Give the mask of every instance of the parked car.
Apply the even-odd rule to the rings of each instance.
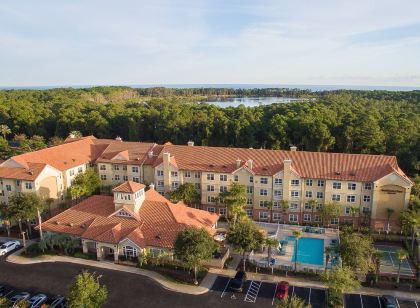
[[[60,295],[58,295],[48,299],[46,302],[47,306],[51,308],[66,308],[66,301],[64,297]]]
[[[238,270],[234,278],[231,280],[230,285],[230,289],[233,291],[238,292],[242,292],[244,284],[247,278],[245,272],[241,270]]]
[[[0,285],[0,297],[6,297],[13,293],[16,290],[8,286],[2,285]]]
[[[399,307],[397,303],[395,296],[385,295],[381,297],[382,307],[387,308],[395,308]]]
[[[20,242],[16,240],[12,241],[9,241],[5,243],[0,246],[0,256],[4,255],[9,252],[19,247],[20,247]]]
[[[275,297],[280,300],[289,298],[288,297],[289,285],[289,283],[285,281],[281,281],[277,286],[276,289],[276,293]]]
[[[28,300],[28,304],[27,307],[30,308],[35,308],[39,307],[46,302],[48,298],[47,297],[45,294],[40,293],[33,296]]]
[[[10,298],[10,301],[12,305],[12,307],[15,307],[21,302],[28,299],[30,296],[31,295],[27,292],[20,292],[14,295],[14,296]]]

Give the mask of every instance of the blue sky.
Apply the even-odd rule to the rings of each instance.
[[[368,85],[420,86],[420,0],[283,0],[269,1],[231,0],[151,1],[63,0],[47,1],[3,0],[0,9],[0,86],[29,86],[99,84],[144,84],[227,83]]]

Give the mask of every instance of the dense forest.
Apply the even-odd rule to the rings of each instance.
[[[36,149],[46,144],[59,142],[57,137],[65,138],[71,130],[78,130],[84,135],[92,134],[98,137],[113,138],[120,136],[125,140],[165,142],[170,141],[177,144],[185,144],[189,140],[194,140],[199,145],[227,146],[286,149],[291,145],[297,146],[300,150],[384,154],[397,155],[402,168],[411,175],[419,174],[420,148],[420,91],[400,92],[376,91],[330,91],[316,92],[294,89],[179,89],[158,88],[136,89],[126,87],[98,87],[83,89],[19,90],[0,90],[0,124],[9,126],[10,132],[0,132],[8,141],[0,140],[0,155],[6,156],[13,153],[13,148],[8,148],[10,141],[27,145],[26,150]],[[260,106],[251,108],[243,106],[223,108],[195,102],[210,96],[276,96],[313,98],[300,102]]]

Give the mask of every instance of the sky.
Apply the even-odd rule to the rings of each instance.
[[[420,86],[420,0],[257,0],[167,0],[132,1],[124,0],[51,0],[2,0],[0,8],[0,87],[16,86],[174,84],[284,84]]]

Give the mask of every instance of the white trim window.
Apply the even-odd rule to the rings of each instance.
[[[282,185],[282,179],[280,178],[275,178],[274,180],[274,184],[277,185]]]
[[[107,181],[107,175],[103,174],[100,175],[101,180],[105,181],[106,179]]]
[[[303,220],[306,222],[310,222],[311,220],[311,215],[309,214],[304,214],[303,216]]]
[[[282,191],[280,190],[274,190],[274,197],[279,198],[283,197],[282,196]]]
[[[333,189],[341,189],[342,185],[342,183],[340,182],[333,182],[333,186],[332,184]]]
[[[249,176],[249,182],[252,183],[254,182],[254,177],[253,176]]]
[[[114,175],[114,179],[117,181],[121,180],[120,179],[120,176],[118,175]]]
[[[259,212],[259,219],[262,220],[268,220],[268,212]]]
[[[207,173],[207,180],[213,181],[214,179],[214,174],[212,173]]]
[[[268,202],[266,201],[260,200],[259,203],[259,207],[263,208],[267,208]]]
[[[246,213],[248,217],[252,218],[253,217],[253,213],[252,209],[246,209]]]
[[[191,176],[191,175],[190,171],[184,171],[184,177],[186,178],[190,178]]]
[[[289,222],[298,222],[298,215],[294,214],[289,214]]]
[[[164,181],[158,181],[157,183],[157,187],[164,187]]]
[[[354,190],[352,191],[356,190],[357,186],[356,183],[348,183],[348,190]]]
[[[354,195],[348,195],[347,198],[347,202],[352,203],[354,203],[356,200],[356,196]]]
[[[324,197],[324,193],[322,192],[317,192],[317,199],[323,199]]]
[[[331,225],[338,225],[339,221],[339,218],[337,217],[333,218],[331,220]]]
[[[234,181],[237,182],[239,181],[239,176],[238,175],[234,175]]]
[[[216,211],[214,207],[207,207],[207,211],[211,213],[215,213]]]
[[[291,198],[297,199],[298,197],[299,199],[299,191],[292,191],[290,192],[291,194]]]
[[[337,201],[338,203],[341,199],[341,195],[337,194],[332,194],[332,201]]]
[[[260,183],[263,184],[268,184],[268,178],[264,177],[263,177],[261,178],[260,179]]]
[[[253,192],[253,186],[247,186],[247,192],[248,194],[252,194]]]
[[[171,185],[172,189],[178,189],[179,185],[179,182],[172,182]]]
[[[128,176],[127,175],[123,175],[123,181],[128,181]]]
[[[320,215],[315,215],[314,218],[314,222],[320,222],[321,220]]]
[[[197,178],[201,178],[201,173],[199,172],[195,172],[194,177]]]
[[[225,174],[221,174],[219,175],[220,181],[227,181],[227,175]]]
[[[279,208],[279,201],[273,201],[273,208]]]
[[[227,186],[220,186],[219,188],[219,192],[222,193],[227,192],[228,188],[227,190]]]
[[[291,182],[291,186],[294,186],[295,187],[300,185],[300,181],[296,179],[292,179]]]
[[[214,185],[207,185],[207,191],[210,192],[214,192]]]
[[[132,180],[133,178],[133,182],[140,183],[140,178],[138,177],[133,177]]]
[[[294,202],[290,203],[289,208],[289,209],[293,210],[297,210],[298,208],[298,204],[296,203],[292,203]]]
[[[372,190],[372,183],[371,182],[367,182],[365,183],[364,184],[364,189],[367,190]]]
[[[32,182],[25,182],[25,188],[29,190],[32,190],[33,186],[32,187]]]
[[[306,186],[313,186],[313,180],[311,179],[306,179]]]
[[[317,182],[317,186],[320,187],[324,187],[325,185],[325,181],[323,180],[318,180]]]
[[[273,213],[272,215],[272,219],[275,221],[279,221],[281,218],[281,214],[279,213]]]
[[[260,189],[260,196],[267,196],[268,194],[268,193],[267,189]]]
[[[105,164],[101,164],[100,166],[100,170],[106,170],[106,165]]]
[[[160,177],[164,175],[164,174],[163,170],[157,170],[156,172],[158,177]]]
[[[138,166],[132,166],[132,172],[134,173],[138,173],[139,171],[139,170]]]
[[[371,200],[371,196],[367,195],[364,195],[363,197],[363,201],[366,202],[370,202]]]
[[[176,171],[171,171],[171,177],[178,177],[178,172]]]
[[[253,203],[253,199],[251,198],[247,198],[247,205],[252,205]]]
[[[213,196],[207,196],[207,199],[208,203],[214,203],[215,201],[215,197]]]
[[[306,191],[305,193],[305,197],[308,198],[312,198],[313,194],[312,191]]]
[[[346,215],[350,215],[351,213],[351,207],[345,207],[344,211]]]
[[[130,246],[126,245],[128,246],[123,246],[123,253],[126,258],[136,258],[138,255],[138,249],[134,247]]]
[[[226,208],[219,208],[219,214],[222,216],[226,216]]]
[[[6,186],[6,191],[11,192],[12,190],[12,186],[9,184],[4,185]]]
[[[312,208],[310,204],[311,203],[306,202],[304,205],[304,209],[307,210],[312,210]]]

